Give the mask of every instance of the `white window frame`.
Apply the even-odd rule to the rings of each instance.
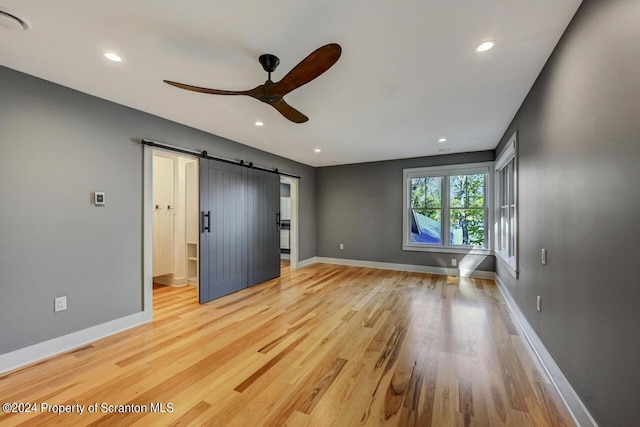
[[[493,192],[494,188],[493,179],[494,162],[482,162],[480,163],[459,164],[453,165],[428,167],[403,169],[403,239],[402,250],[409,251],[439,252],[469,254],[492,254],[493,234],[490,227],[493,222]],[[481,174],[485,174],[486,178],[485,185],[485,247],[456,245],[451,245],[447,239],[440,244],[425,244],[411,243],[411,231],[410,180],[414,178],[434,176],[447,177],[453,175]],[[449,194],[445,194],[443,187],[442,200],[442,230],[449,230],[449,217],[444,214],[446,206],[449,202]]]
[[[519,246],[519,239],[518,226],[519,222],[518,181],[518,166],[517,145],[518,136],[516,131],[505,145],[495,161],[494,174],[495,189],[494,190],[495,197],[494,230],[495,237],[494,238],[495,244],[494,253],[498,262],[517,279],[519,274],[518,252]],[[511,255],[509,246],[504,251],[500,246],[500,239],[502,234],[501,207],[502,209],[501,197],[503,194],[502,182],[500,178],[500,173],[513,159],[513,184],[507,186],[507,191],[512,188],[514,193],[506,198],[513,198],[513,203],[505,205],[510,209],[513,204],[514,214],[513,221],[509,221],[508,228],[509,226],[507,241],[508,245],[513,244],[513,250]]]

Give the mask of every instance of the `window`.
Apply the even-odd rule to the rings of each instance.
[[[513,276],[517,278],[518,271],[517,252],[518,241],[517,236],[517,213],[517,170],[516,147],[517,136],[515,132],[498,157],[495,165],[496,199],[495,213],[496,219],[496,242],[495,253],[498,259],[504,263]]]
[[[403,250],[457,251],[466,252],[473,248],[489,249],[488,218],[488,209],[491,186],[490,163],[410,169],[404,169],[404,186],[405,214],[403,218],[404,230]]]

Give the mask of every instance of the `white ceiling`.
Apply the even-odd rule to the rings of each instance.
[[[343,1],[293,0],[250,1],[244,0],[193,1],[157,0],[116,1],[46,0],[0,0],[0,5],[27,18],[32,27],[27,31],[13,31],[0,27],[0,64],[62,85],[150,113],[313,166],[320,166],[442,154],[438,150],[446,147],[450,153],[494,149],[582,0],[408,0],[404,1],[372,0]],[[321,77],[285,96],[285,101],[311,118],[304,124],[291,123],[270,106],[248,97],[225,97],[188,92],[163,84],[163,79],[219,89],[240,90],[253,88],[267,79],[256,57],[265,52],[277,55],[282,62],[271,78],[276,82],[314,49],[333,41],[344,48],[340,60]],[[482,55],[473,49],[484,40],[496,40],[496,47]],[[124,62],[111,63],[102,56],[107,50],[120,54]],[[256,119],[266,123],[262,128],[254,125]],[[437,143],[440,137],[449,139],[445,144]]]

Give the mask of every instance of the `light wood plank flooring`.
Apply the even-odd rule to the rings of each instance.
[[[194,288],[157,287],[154,291],[155,314],[153,323],[124,332],[29,367],[0,376],[0,402],[23,402],[73,405],[74,414],[41,413],[0,414],[0,425],[98,425],[337,426],[464,426],[468,425],[557,426],[574,425],[565,407],[511,319],[503,299],[493,281],[320,264],[291,272],[285,264],[282,277],[200,306]],[[136,413],[108,413],[104,410],[147,411]],[[97,412],[88,412],[97,403]]]

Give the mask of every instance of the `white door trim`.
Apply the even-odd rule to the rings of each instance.
[[[298,215],[299,211],[298,207],[299,193],[299,179],[295,178],[290,178],[289,181],[290,185],[291,211],[290,249],[290,269],[297,269],[299,260],[299,220]]]

